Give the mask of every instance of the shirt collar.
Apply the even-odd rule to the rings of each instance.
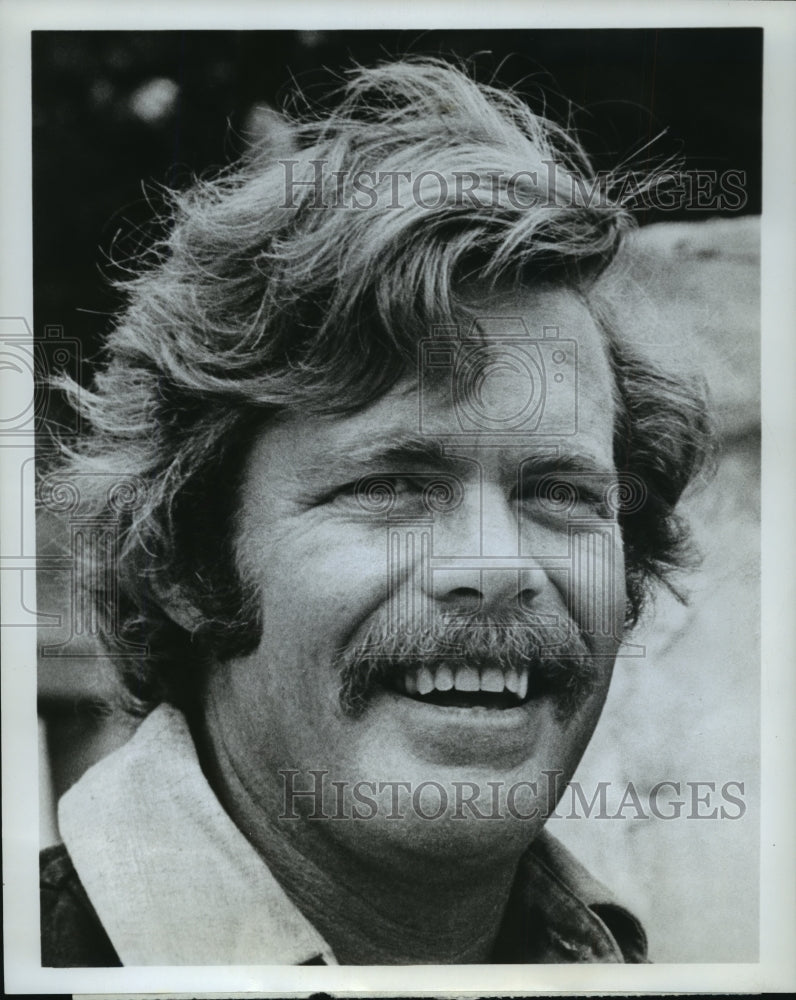
[[[185,719],[177,709],[161,704],[143,722],[126,746],[93,766],[59,803],[59,828],[78,875],[123,965],[303,964],[321,959],[327,964],[337,964],[329,945],[293,904],[260,857],[220,805],[202,773]]]
[[[606,887],[589,873],[560,842],[544,829],[522,857],[498,940],[498,950],[511,956],[501,961],[545,963],[578,962],[625,962],[642,963],[647,961],[647,939],[642,926],[632,913],[619,904]]]

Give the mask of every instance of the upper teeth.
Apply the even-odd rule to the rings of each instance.
[[[404,676],[404,682],[407,693],[425,695],[435,691],[445,692],[453,689],[464,692],[479,692],[501,693],[506,690],[516,695],[521,701],[526,697],[528,689],[528,672],[511,669],[504,672],[495,667],[487,667],[480,671],[473,667],[464,665],[456,667],[445,663],[437,665],[424,665],[408,671]]]

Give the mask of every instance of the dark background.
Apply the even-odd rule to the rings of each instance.
[[[479,80],[515,86],[541,111],[541,89],[547,113],[559,121],[571,120],[599,170],[635,153],[637,165],[678,155],[689,169],[746,170],[749,214],[760,212],[762,69],[762,29],[737,29],[442,31],[293,31],[33,32],[33,77],[34,325],[40,338],[46,323],[63,326],[65,336],[80,339],[84,361],[94,355],[119,299],[107,284],[114,271],[108,257],[127,259],[158,230],[153,220],[161,203],[157,185],[185,186],[194,173],[208,173],[234,159],[245,147],[255,107],[281,107],[297,83],[312,100],[322,100],[339,81],[339,72],[356,61],[365,64],[400,54],[456,55],[469,59]],[[681,212],[640,212],[640,223],[694,216]],[[651,151],[637,152],[666,129]]]

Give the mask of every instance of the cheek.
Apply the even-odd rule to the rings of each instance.
[[[580,582],[581,590],[580,607],[588,609],[579,624],[593,634],[593,645],[596,652],[615,656],[624,634],[627,595],[626,588],[624,550],[617,527],[614,543],[605,547],[601,557],[594,558],[593,572]]]
[[[602,528],[574,533],[567,541],[567,568],[556,568],[550,575],[557,589],[564,599],[570,615],[593,645],[608,653],[615,649],[621,640],[624,628],[626,600],[625,566],[623,544],[618,526],[609,524]]]
[[[598,580],[597,591],[604,604],[606,624],[610,615],[613,624],[613,635],[621,637],[624,629],[627,596],[625,568],[624,549],[621,533],[618,525],[614,525],[610,544],[605,545],[601,560],[597,560],[596,567]]]
[[[623,547],[620,546],[614,567],[615,577],[614,582],[616,634],[621,635],[624,630],[627,606],[626,566]]]
[[[264,626],[268,633],[270,645],[285,654],[292,649],[295,655],[290,658],[327,657],[379,612],[389,596],[389,579],[387,563],[387,531],[354,532],[341,527],[301,538],[287,535],[259,553],[257,571]]]

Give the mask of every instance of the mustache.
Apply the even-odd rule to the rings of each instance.
[[[563,720],[571,717],[593,691],[600,673],[581,630],[571,618],[564,624],[541,624],[539,616],[512,610],[485,616],[442,615],[426,630],[389,630],[383,625],[373,625],[362,639],[340,650],[334,661],[340,680],[339,701],[344,714],[354,717],[361,715],[374,694],[396,676],[421,665],[433,668],[442,663],[470,666],[480,671],[493,666],[504,673],[511,670],[528,672],[530,696],[546,695],[555,699],[557,716]]]

